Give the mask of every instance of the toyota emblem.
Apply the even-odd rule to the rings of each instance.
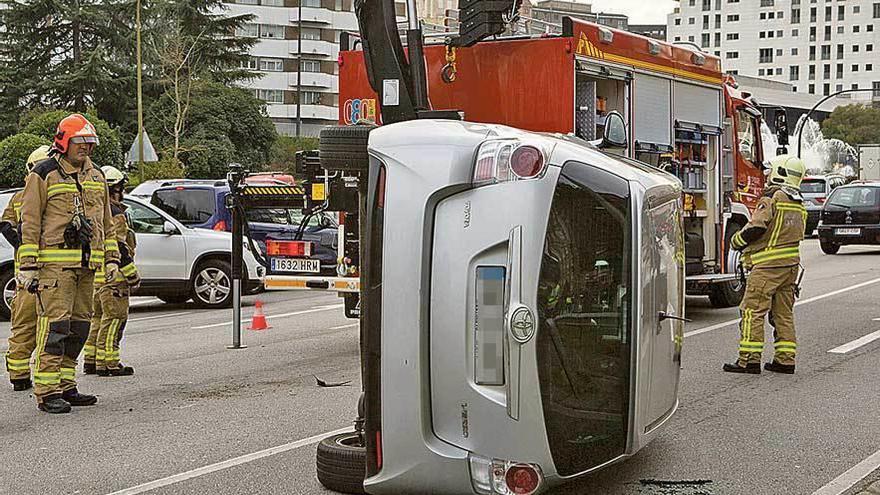
[[[511,333],[515,340],[521,343],[524,343],[531,339],[534,334],[535,325],[533,316],[530,310],[525,307],[520,307],[515,310],[511,316],[510,323]]]

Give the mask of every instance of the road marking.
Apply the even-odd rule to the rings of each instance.
[[[269,319],[286,317],[312,313],[325,311],[335,309],[343,308],[345,304],[338,304],[336,305],[332,305],[322,306],[315,308],[293,312],[274,315],[267,315],[266,318]],[[226,322],[192,327],[192,329],[204,329],[232,325],[232,321],[228,321]],[[243,321],[252,316],[242,316]]]
[[[880,278],[876,278],[871,280],[840,289],[824,294],[795,302],[795,306],[798,306],[818,301],[830,297],[854,290],[880,282]],[[684,333],[684,337],[689,337],[709,332],[738,323],[741,319],[737,318],[699,329]]]
[[[192,313],[190,312],[180,312],[176,313],[172,313],[152,316],[132,319],[127,320],[128,323],[163,318],[187,315]]]
[[[844,354],[870,343],[880,338],[880,330],[872,333],[828,351],[829,353]]]
[[[157,298],[149,297],[151,298],[149,298],[145,300],[140,300],[132,302],[130,302],[129,306],[140,306],[157,302],[161,302],[162,301]]]
[[[108,495],[135,495],[219,471],[243,464],[317,443],[328,436],[354,431],[352,427],[348,427],[328,432],[245,455],[223,461],[139,485],[114,492]]]
[[[355,327],[359,327],[359,323],[355,323],[353,324],[349,324],[333,327],[329,328],[332,330],[337,330]]]
[[[879,450],[852,468],[842,474],[823,487],[812,493],[812,495],[838,495],[842,494],[848,490],[854,485],[869,475],[875,470],[880,468],[880,450]]]

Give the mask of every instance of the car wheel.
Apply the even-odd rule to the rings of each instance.
[[[366,449],[362,446],[359,435],[354,432],[350,432],[327,437],[318,444],[316,460],[317,466],[317,478],[322,485],[331,490],[342,493],[361,494],[365,493],[363,485],[366,467]]]
[[[2,288],[2,301],[0,301],[0,317],[7,320],[11,318],[11,312],[12,300],[15,294],[16,284],[14,276],[14,272],[11,268],[0,274],[0,288]]]
[[[839,244],[829,241],[824,240],[820,240],[820,247],[823,253],[831,255],[837,254],[841,246]]]
[[[184,303],[188,301],[193,297],[187,294],[178,294],[176,295],[163,295],[157,296],[160,300],[168,304],[180,304]]]
[[[367,149],[368,135],[376,125],[353,125],[351,126],[334,126],[323,129],[320,134],[319,149],[320,164],[322,168],[333,171],[356,172],[366,171],[369,167],[369,157]]]
[[[199,265],[191,282],[192,299],[198,308],[218,308],[231,306],[232,300],[232,287],[231,266],[228,261],[213,259]]]

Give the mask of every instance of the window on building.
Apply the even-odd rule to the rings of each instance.
[[[822,45],[821,50],[821,60],[830,60],[831,56],[831,46],[829,45]]]
[[[302,104],[307,105],[317,105],[321,103],[321,93],[312,91],[304,91],[300,94],[302,94]]]
[[[858,53],[860,48],[859,45],[853,45],[852,48],[852,52],[854,53]]]
[[[260,38],[271,39],[283,39],[285,34],[284,26],[279,25],[261,24],[260,27]]]
[[[283,72],[283,62],[281,59],[265,58],[261,58],[259,61],[259,70],[263,71],[272,72]]]
[[[760,32],[759,33],[759,38],[761,39],[765,39],[767,35],[766,36],[766,32],[762,31]]]
[[[873,18],[878,19],[880,19],[880,3],[874,3],[873,6]]]
[[[851,86],[851,89],[856,90],[860,89],[859,88],[859,84],[855,83],[854,82]]]
[[[767,18],[770,19],[775,19],[775,14],[774,12],[770,12],[767,14]]]
[[[824,40],[826,41],[830,41],[831,39],[831,26],[825,26],[824,33]]]
[[[688,37],[688,41],[690,42],[694,42],[695,40],[695,39],[694,35],[689,35]]]
[[[777,38],[783,38],[783,30],[777,30],[776,35]]]
[[[826,63],[823,67],[823,79],[827,79],[826,80],[831,78],[831,65]]]
[[[860,13],[860,6],[858,5],[854,5],[852,10],[854,14],[856,14]]]
[[[866,25],[866,32],[873,32],[874,30],[874,25],[870,24],[868,25]]]
[[[797,56],[799,52],[799,51],[797,47],[794,47],[790,49],[790,52],[791,56]]]
[[[859,33],[860,31],[860,25],[853,25],[852,29],[853,33]]]
[[[721,52],[717,50],[715,52],[714,50],[714,55],[719,58],[721,57]]]
[[[677,18],[674,20],[674,24],[677,26],[680,26],[681,24],[681,18]]]
[[[817,11],[816,7],[811,7],[810,12],[810,22],[814,24],[817,20]]]
[[[837,27],[837,34],[844,34],[845,32],[845,27],[841,25]]]
[[[825,15],[824,17],[826,22],[830,22],[832,17],[832,7],[830,6],[826,6],[825,9]]]
[[[759,51],[759,63],[773,63],[773,48],[760,48]]]
[[[739,33],[727,33],[726,38],[728,41],[732,41],[739,40]]]
[[[809,68],[809,77],[808,75],[809,80],[815,80],[816,78],[816,66],[814,65],[810,65]]]
[[[824,96],[828,96],[830,93],[830,83],[826,83],[824,84],[823,85],[823,94]]]
[[[836,69],[836,78],[838,79],[842,79],[844,74],[844,64],[837,64]]]
[[[843,84],[837,84],[836,87],[836,92],[844,91],[843,90]]]
[[[690,7],[694,7],[695,5],[695,0],[689,0],[689,5]]]
[[[844,45],[842,44],[838,44],[837,47],[837,58],[838,60],[843,59],[844,55]]]
[[[763,7],[772,7],[775,5],[775,1],[773,0],[760,0],[760,6]]]
[[[245,5],[259,5],[259,0],[236,0],[235,2],[236,4]]]
[[[235,35],[238,37],[246,37],[255,38],[259,36],[259,25],[255,24],[244,24],[237,28],[236,27]]]
[[[303,40],[321,40],[321,30],[317,28],[302,28],[302,33],[301,35]]]
[[[880,81],[873,81],[872,85],[873,93],[873,97],[876,98],[880,97]]]
[[[738,59],[739,57],[739,52],[735,51],[730,51],[726,53],[726,58],[729,59]]]
[[[688,24],[690,25],[694,25],[695,23],[695,19],[694,17],[690,17],[688,20]]]
[[[811,42],[815,42],[816,40],[816,28],[817,27],[813,26],[811,27],[810,28],[810,34],[809,41]]]
[[[765,70],[763,69],[758,69],[758,76],[764,76],[765,74]]]
[[[708,15],[704,15],[703,18],[703,29],[705,30],[710,28],[710,18]]]
[[[851,71],[854,72],[858,72],[859,70],[859,65],[857,64],[853,64],[851,67]]]
[[[815,84],[810,84],[808,88],[809,88],[808,91],[810,94],[815,94],[816,90]]]
[[[845,10],[846,10],[844,5],[839,5],[838,8],[838,21],[844,21],[845,19]]]
[[[320,8],[322,7],[321,0],[302,0],[302,6],[305,7]]]
[[[865,71],[869,72],[873,71],[873,64],[869,64],[871,63],[865,65]]]
[[[261,5],[268,6],[276,6],[283,7],[284,5],[284,0],[261,0]]]
[[[701,36],[701,48],[708,48],[710,45],[710,34],[708,33],[703,33]]]
[[[776,49],[776,56],[780,57],[783,56],[783,49],[779,48],[781,49]]]
[[[865,52],[872,52],[873,50],[873,44],[868,44],[867,43]]]
[[[781,76],[783,72],[783,69],[781,68],[777,68],[775,69],[775,73],[777,76]]]
[[[256,98],[264,101],[270,104],[284,104],[284,97],[283,90],[271,89],[256,89],[255,94]]]
[[[240,67],[243,69],[252,70],[258,70],[258,59],[250,57],[245,60],[241,61]]]
[[[739,14],[732,14],[727,16],[727,22],[737,22],[741,19],[740,18]]]
[[[783,19],[784,15],[784,11],[778,11],[776,14],[777,19]]]
[[[721,34],[720,32],[716,32],[714,36],[714,47],[720,47],[721,45]]]
[[[311,72],[316,73],[321,72],[321,66],[320,61],[314,60],[302,60],[301,65],[301,72]]]
[[[674,41],[679,42],[681,41],[681,36],[675,36],[674,39]]]
[[[800,9],[791,9],[791,22],[792,24],[796,24],[800,23],[800,13],[801,13]]]
[[[790,70],[789,79],[791,81],[798,81],[799,79],[799,66],[790,66]]]
[[[716,14],[715,17],[714,21],[714,25],[715,29],[719,29],[721,28],[722,18],[721,14]]]
[[[809,60],[811,61],[815,61],[816,59],[816,47],[814,46],[810,46],[809,49]]]
[[[766,20],[767,18],[767,14],[765,12],[761,12],[759,15],[759,19],[762,20]]]

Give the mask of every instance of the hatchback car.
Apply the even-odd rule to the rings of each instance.
[[[839,186],[846,184],[846,178],[840,175],[821,175],[819,176],[807,176],[803,181],[800,188],[801,193],[804,199],[804,205],[808,213],[805,229],[805,233],[808,237],[814,232],[820,220],[822,207],[830,193]]]
[[[857,181],[847,185],[836,188],[828,198],[823,207],[819,231],[820,247],[825,254],[836,254],[843,245],[880,245],[880,182]]]

